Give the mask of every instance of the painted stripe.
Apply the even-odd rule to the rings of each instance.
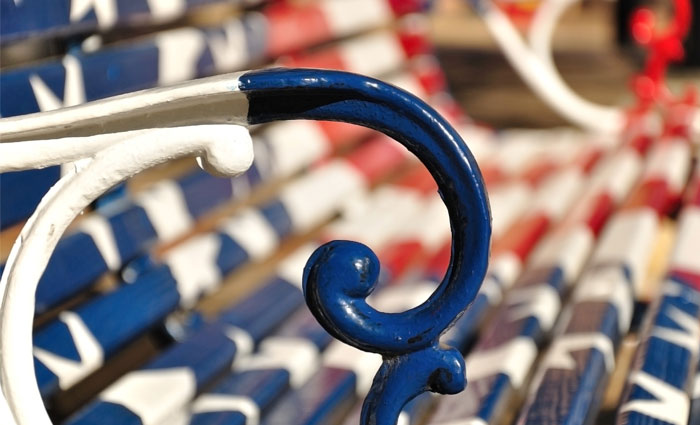
[[[608,267],[594,268],[588,271],[583,277],[578,285],[573,297],[574,301],[577,303],[601,301],[609,303],[615,307],[617,312],[618,324],[620,331],[624,333],[629,327],[632,318],[633,310],[633,297],[631,291],[633,290],[629,283],[622,267],[614,265]]]
[[[678,224],[678,231],[676,235],[676,243],[668,265],[671,270],[677,269],[690,272],[694,274],[700,274],[700,207],[690,206],[683,209]]]
[[[255,345],[255,341],[248,331],[236,326],[227,325],[225,328],[225,333],[228,338],[233,341],[236,347],[236,357],[245,356],[253,352]]]
[[[498,145],[493,130],[483,127],[476,126],[472,123],[467,125],[454,122],[453,124],[455,128],[468,145],[470,150],[479,163],[481,163],[485,160],[494,156]]]
[[[139,205],[143,207],[161,242],[169,242],[185,234],[193,225],[193,221],[188,209],[182,190],[176,182],[169,180],[163,180],[136,197],[135,204]]]
[[[367,29],[379,26],[392,20],[393,15],[387,1],[383,0],[355,0],[351,2],[344,0],[325,0],[318,3],[334,36],[339,37],[349,35]]]
[[[196,399],[192,405],[191,410],[193,414],[198,414],[210,412],[233,411],[241,413],[245,418],[245,425],[258,425],[260,421],[260,408],[251,398],[240,395],[204,394]]]
[[[64,390],[71,387],[102,365],[104,354],[101,346],[79,315],[70,311],[64,311],[59,314],[58,319],[66,324],[79,357],[81,361],[74,361],[37,347],[33,349],[34,356],[58,378],[60,388]]]
[[[353,192],[363,189],[365,185],[363,176],[352,166],[341,160],[336,160],[285,187],[279,197],[290,215],[295,230],[301,232],[309,230],[331,215]]]
[[[328,153],[330,149],[330,144],[322,130],[314,121],[289,121],[272,125],[263,131],[262,136],[268,141],[274,160],[274,173],[278,176],[287,176],[297,172],[310,165],[315,161]]]
[[[274,229],[258,210],[247,208],[224,222],[220,228],[221,231],[228,235],[245,250],[253,261],[259,261],[266,258],[273,253],[280,243],[279,239]]]
[[[192,28],[182,28],[174,30],[156,34],[153,40],[158,50],[158,79],[157,84],[161,86],[173,84],[192,79],[196,77],[197,63],[206,47],[206,39],[204,33],[199,30]]]
[[[277,265],[276,272],[277,275],[286,281],[296,286],[301,290],[302,288],[302,284],[303,270],[309,258],[319,245],[309,243],[298,248],[291,254],[283,260]]]
[[[97,0],[72,0],[70,3],[69,19],[71,23],[75,23],[85,18],[90,11],[94,11],[99,28],[104,29],[112,27],[117,21],[118,17],[118,13],[116,0],[99,1]]]
[[[252,35],[247,32],[246,26],[259,27],[264,27],[265,24],[263,16],[256,13],[247,13],[244,20],[230,20],[221,27],[222,34],[213,31],[208,34],[208,46],[211,53],[215,69],[222,72],[244,69],[247,65],[255,60],[255,52],[250,49],[248,38]]]
[[[112,403],[126,407],[140,418],[143,425],[159,425],[162,418],[167,417],[171,414],[171,409],[174,404],[185,405],[196,393],[196,381],[195,376],[191,369],[184,367],[168,369],[142,370],[130,372],[100,394],[99,399],[104,402]],[[176,388],[178,391],[170,391],[170,403],[161,403],[164,388]]]
[[[511,286],[514,282],[522,269],[522,263],[518,256],[509,252],[499,253],[489,264],[488,274],[491,274],[495,276],[500,284],[506,288]]]
[[[404,51],[394,32],[385,31],[353,39],[352,42],[343,43],[338,46],[342,59],[349,71],[368,76],[378,77],[398,68],[406,58]]]
[[[700,340],[700,325],[696,317],[670,304],[664,314],[676,325],[679,329],[656,325],[653,330],[651,336],[661,339],[684,349],[691,353],[694,358],[697,354],[698,350],[698,340]]]
[[[577,198],[584,181],[584,177],[578,169],[566,169],[546,181],[538,192],[535,199],[532,204],[534,209],[538,211],[543,211],[551,221],[557,221],[564,215]]]
[[[657,215],[651,208],[640,208],[635,210],[623,211],[615,215],[605,229],[594,253],[592,263],[600,264],[622,263],[629,268],[635,293],[640,293],[649,257],[652,253],[659,223]]]
[[[81,221],[78,226],[78,230],[90,235],[104,260],[110,270],[115,271],[119,269],[122,263],[117,244],[112,230],[109,223],[106,218],[96,214],[92,214]]]
[[[508,315],[511,320],[516,321],[524,318],[535,317],[537,320],[542,332],[548,332],[553,326],[561,308],[561,303],[559,293],[551,286],[546,284],[543,284],[532,287],[516,288],[507,294],[507,305],[512,306],[508,311]]]
[[[255,355],[244,357],[237,361],[235,365],[235,370],[240,371],[283,368],[290,373],[290,383],[293,388],[300,388],[318,370],[320,363],[318,347],[307,339],[292,337],[271,336],[263,340],[260,345],[259,350]]]
[[[621,414],[634,412],[674,425],[684,425],[688,423],[688,415],[690,408],[690,401],[686,392],[670,385],[662,380],[642,371],[635,371],[630,376],[629,380],[630,384],[640,386],[650,393],[655,399],[647,400],[632,400],[622,405],[620,409]]]
[[[522,182],[516,182],[499,186],[490,191],[489,197],[492,213],[492,233],[494,238],[502,235],[515,220],[519,217],[526,206],[533,192],[529,186]]]
[[[565,334],[558,337],[553,341],[547,354],[542,363],[543,370],[552,369],[575,370],[577,366],[576,360],[572,357],[571,353],[577,351],[592,348],[603,354],[605,363],[606,370],[610,373],[613,369],[615,364],[615,353],[612,342],[608,336],[604,334],[596,332],[584,333]],[[534,385],[532,388],[536,390],[539,385]]]
[[[542,238],[547,232],[551,226],[551,221],[545,213],[541,212],[531,212],[526,214],[513,223],[504,235],[494,242],[493,247],[493,251],[496,255],[506,252],[517,256],[521,262],[526,260]]]
[[[356,392],[359,397],[364,397],[370,389],[375,374],[382,362],[382,358],[379,354],[362,351],[340,342],[334,341],[324,354],[322,362],[324,367],[331,367],[349,370],[355,373],[356,377]]]
[[[347,209],[352,214],[344,215],[342,219],[331,224],[326,232],[329,238],[353,240],[369,245],[376,250],[381,250],[389,241],[400,233],[406,233],[406,224],[417,215],[423,205],[423,199],[413,190],[393,185],[379,187],[359,205],[349,205]]]
[[[85,103],[86,99],[82,68],[79,60],[73,55],[68,54],[61,61],[65,73],[64,90],[63,88],[64,95],[61,101],[57,96],[36,73],[29,74],[28,80],[36,100],[39,111],[49,111]]]
[[[564,280],[567,282],[573,282],[575,278],[579,275],[595,243],[595,237],[589,228],[583,225],[579,225],[563,233],[555,233],[545,239],[536,250],[530,263],[530,267],[543,267],[556,265],[561,268],[564,274]]]
[[[152,16],[155,21],[163,21],[173,19],[184,14],[187,6],[186,0],[171,0],[167,1],[157,0],[147,0],[148,6]]]
[[[437,286],[435,282],[431,281],[420,281],[410,283],[412,284],[397,285],[384,288],[375,295],[368,298],[368,303],[383,312],[390,313],[395,313],[402,312],[415,307],[426,301],[435,290]]]
[[[434,195],[423,201],[424,206],[423,210],[420,214],[416,226],[409,227],[409,233],[414,233],[423,246],[424,250],[430,253],[437,251],[451,235],[451,230],[448,211],[442,199],[439,195]]]
[[[410,74],[403,73],[398,75],[390,77],[385,81],[400,88],[424,100],[427,95],[425,88],[421,84],[419,80],[415,76]]]
[[[517,337],[499,347],[475,353],[467,357],[466,361],[467,367],[467,378],[468,382],[474,382],[483,378],[502,373],[508,376],[513,387],[517,389],[521,387],[529,370],[537,355],[537,348],[534,342],[531,338],[523,337]]]
[[[165,256],[164,261],[169,267],[176,280],[181,299],[181,305],[186,308],[191,308],[203,293],[214,288],[221,278],[221,273],[217,266],[217,258],[221,246],[219,237],[215,234],[207,234],[195,237],[169,251]]]
[[[594,173],[591,186],[611,195],[616,204],[626,198],[642,171],[643,165],[642,159],[637,151],[628,148],[624,148],[606,160],[601,168]]]

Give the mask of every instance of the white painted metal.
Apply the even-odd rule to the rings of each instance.
[[[524,80],[538,96],[558,113],[569,121],[590,131],[608,134],[618,134],[624,130],[626,120],[624,108],[597,104],[582,97],[572,90],[558,71],[552,57],[552,37],[558,21],[562,13],[577,0],[543,0],[537,9],[530,24],[527,43],[520,35],[512,23],[499,8],[486,1],[480,4],[481,16],[490,32],[503,51],[507,59]],[[700,109],[696,109],[690,131],[696,135],[700,135]]]
[[[0,141],[7,142],[82,136],[89,136],[158,127],[169,127],[200,124],[247,124],[248,101],[246,95],[239,88],[239,76],[244,73],[236,73],[201,79],[167,87],[151,89],[127,94],[66,108],[20,116],[0,119]]]
[[[81,158],[69,173],[50,189],[24,227],[13,247],[0,283],[3,296],[0,308],[0,385],[4,397],[0,397],[0,424],[47,425],[51,423],[42,401],[34,376],[32,329],[34,310],[34,296],[39,280],[59,239],[73,219],[96,198],[118,183],[150,167],[178,157],[197,156],[204,168],[223,175],[235,176],[248,169],[253,159],[252,141],[246,128],[236,125],[201,125],[185,127],[164,128],[59,140],[53,140],[53,146],[46,140],[0,144],[0,158],[20,157],[18,167],[40,167]],[[240,107],[236,110],[228,109],[229,117],[242,122],[248,109],[244,96],[231,96],[232,76],[170,90],[141,93],[84,106],[18,119],[0,120],[0,132],[13,138],[60,135],[73,131],[96,131],[98,122],[102,120],[123,129],[129,128],[130,117],[137,119],[134,125],[138,128],[153,120],[137,118],[145,104],[149,106],[149,112],[170,109],[174,122],[185,116],[180,108],[187,109],[188,102],[195,102],[198,96],[219,96],[225,93]],[[38,160],[30,156],[40,148],[49,149],[50,153]],[[206,100],[199,98],[199,109],[209,110]],[[54,122],[64,122],[59,128],[51,128]],[[213,102],[221,104],[225,100],[214,98]],[[0,166],[10,167],[7,159]]]

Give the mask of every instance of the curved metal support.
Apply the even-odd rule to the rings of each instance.
[[[505,14],[492,4],[480,6],[483,11],[481,16],[490,32],[503,51],[507,59],[523,79],[539,97],[564,118],[579,126],[591,131],[609,134],[617,134],[622,131],[626,123],[626,118],[624,112],[616,108],[595,104],[583,98],[572,90],[559,73],[551,59],[542,59],[523,39]]]
[[[307,267],[305,288],[311,309],[327,328],[334,322],[326,320],[328,310],[339,314],[341,327],[330,326],[337,337],[364,349],[386,355],[365,407],[364,424],[394,424],[404,403],[422,391],[457,392],[465,386],[464,362],[457,351],[440,348],[436,339],[460,316],[476,294],[486,270],[490,238],[490,214],[485,188],[475,161],[460,136],[434,110],[410,94],[377,80],[337,71],[273,69],[204,79],[168,88],[144,91],[72,108],[0,120],[0,133],[5,141],[84,136],[165,126],[219,122],[251,124],[290,119],[338,120],[377,129],[401,142],[424,162],[436,180],[449,211],[453,232],[453,256],[446,278],[424,304],[401,314],[379,313],[362,303],[376,281],[379,263],[368,248],[345,242],[335,242],[317,251]],[[12,252],[0,285],[3,293],[0,321],[0,387],[18,424],[45,425],[50,423],[34,380],[25,378],[34,374],[31,352],[31,325],[34,312],[33,295],[49,257],[60,235],[82,208],[114,184],[143,169],[173,157],[202,153],[211,167],[222,173],[242,172],[250,163],[250,139],[237,135],[234,149],[224,143],[206,144],[196,132],[188,137],[200,141],[184,144],[164,139],[157,143],[149,139],[151,132],[139,132],[97,153],[83,168],[65,176],[47,195],[25,227]],[[174,137],[182,132],[182,128],[163,129]],[[344,313],[371,314],[367,321]],[[108,144],[102,136],[86,139]],[[335,310],[352,304],[357,309]]]
[[[508,18],[497,7],[487,0],[476,0],[471,2],[486,24],[488,29],[503,51],[508,60],[518,73],[538,96],[563,117],[575,124],[592,131],[613,134],[618,134],[624,130],[627,120],[625,109],[613,106],[596,104],[582,97],[571,89],[558,71],[552,57],[552,47],[551,42],[557,22],[564,12],[576,0],[544,0],[537,9],[530,24],[527,44],[522,38]],[[690,130],[696,134],[700,133],[700,109],[697,109]]]

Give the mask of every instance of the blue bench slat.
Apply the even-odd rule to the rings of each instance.
[[[245,366],[236,369],[214,388],[197,398],[189,409],[182,414],[189,415],[189,422],[183,422],[192,425],[244,425],[252,413],[242,408],[236,408],[235,404],[214,406],[206,409],[201,408],[213,397],[225,400],[231,397],[242,397],[255,405],[256,417],[264,416],[277,400],[284,395],[293,383],[291,373],[284,365],[276,366],[274,362],[263,362],[261,368],[249,368]],[[310,342],[318,352],[323,351],[334,339],[317,323],[315,319],[307,309],[301,308],[284,323],[270,338]],[[297,362],[311,363],[311,359],[299,357],[310,353],[303,351],[297,352],[287,349],[285,355],[289,357],[296,357]],[[263,347],[262,353],[256,353],[251,356],[249,364],[253,363],[258,358],[265,358],[266,354]],[[303,367],[314,367],[310,364]]]
[[[130,372],[112,386],[125,385],[130,389],[140,388],[150,390],[149,385],[159,387],[156,383],[161,378],[160,386],[176,384],[180,386],[179,391],[193,393],[220,374],[233,360],[237,350],[236,344],[227,335],[222,325],[217,323],[206,327],[185,341],[174,346],[136,372]],[[65,423],[70,425],[101,424],[104,417],[118,417],[122,425],[143,425],[140,413],[128,402],[139,403],[138,394],[124,395],[120,400],[123,404],[112,401],[116,397],[109,397],[103,392],[96,401],[88,404]],[[171,374],[182,379],[172,379]],[[124,393],[131,392],[127,389]]]
[[[108,269],[105,261],[91,236],[82,232],[76,232],[60,240],[58,245],[47,265],[38,286],[35,298],[36,302],[35,308],[37,313],[42,313],[83,289]]]
[[[76,315],[83,323],[93,340],[99,344],[103,358],[108,358],[134,338],[161,321],[178,306],[179,298],[176,283],[166,265],[142,275],[133,283],[122,287],[118,290],[84,304],[68,314]],[[41,350],[54,356],[75,362],[76,367],[83,365],[87,368],[82,374],[82,378],[93,371],[86,359],[81,359],[77,347],[79,335],[74,335],[60,315],[59,318],[36,331],[34,337],[36,377],[43,397],[47,398],[59,390],[61,386],[65,389],[71,386],[71,382],[59,382],[59,377],[52,371],[51,364],[46,365],[41,361],[42,357],[38,355],[37,350]],[[115,311],[115,305],[123,307]]]
[[[522,378],[527,375],[535,359],[536,347],[541,346],[550,330],[552,323],[548,323],[543,327],[533,305],[540,304],[550,308],[536,291],[553,291],[552,295],[561,301],[566,287],[562,270],[557,265],[547,268],[535,268],[526,270],[515,283],[512,292],[508,294],[505,302],[495,311],[493,319],[482,332],[478,342],[466,360],[469,382],[467,389],[458,395],[440,398],[440,405],[430,424],[447,423],[452,420],[464,420],[477,417],[487,423],[497,423],[505,412],[500,408],[522,384]],[[514,371],[510,360],[515,353],[507,350],[515,350],[518,344],[528,344],[532,352],[528,353],[518,349],[521,360]],[[519,291],[527,295],[519,297],[514,296]],[[492,358],[488,365],[481,363]],[[460,329],[458,321],[454,329]],[[450,337],[451,330],[445,337]],[[471,360],[479,363],[474,365]]]
[[[283,369],[262,369],[237,372],[230,375],[216,386],[213,390],[207,392],[206,396],[210,395],[223,397],[242,396],[250,400],[261,410],[267,409],[271,405],[289,388],[289,372]],[[247,425],[248,417],[240,411],[219,411],[203,411],[193,414],[190,420],[189,425]]]
[[[167,266],[160,266],[153,270],[144,271],[133,283],[121,286],[112,292],[96,298],[79,308],[76,313],[82,318],[96,343],[100,345],[104,357],[108,357],[135,336],[144,332],[162,320],[166,314],[174,310],[182,300],[178,283]],[[270,322],[277,324],[304,301],[297,288],[281,279],[277,279],[261,289],[261,294],[255,293],[252,302],[247,305],[243,304],[227,313],[226,320],[241,327],[250,327],[249,331],[255,338],[269,331]],[[221,243],[216,259],[221,275],[228,273],[243,264],[249,257],[228,235],[217,234],[218,239],[229,242]],[[61,356],[71,360],[79,360],[65,355],[61,348],[64,344],[75,345],[74,338],[56,335],[51,326],[63,327],[59,319],[36,335],[41,348],[57,356]],[[37,377],[42,388],[42,394],[46,397],[58,390],[57,376],[42,365]],[[112,324],[118,326],[125,326],[122,332],[99,330],[105,330],[103,326]],[[262,314],[257,310],[259,306],[266,306],[266,314]],[[80,378],[87,376],[93,370],[86,370]],[[153,292],[166,291],[159,296]],[[128,317],[129,321],[124,321],[123,317]]]
[[[60,177],[60,167],[49,167],[44,169],[4,173],[0,174],[0,192],[3,200],[0,204],[0,230],[20,222],[31,215],[41,199],[48,190]]]
[[[614,366],[616,349],[622,338],[621,330],[626,332],[625,326],[629,318],[630,311],[619,312],[618,305],[632,305],[632,284],[628,268],[622,264],[598,265],[593,271],[593,279],[583,280],[576,293],[584,293],[590,284],[606,272],[611,272],[618,276],[624,276],[624,282],[618,282],[617,285],[626,285],[624,289],[627,293],[623,295],[616,294],[624,299],[614,299],[612,293],[596,295],[597,300],[579,299],[572,305],[570,315],[562,329],[562,333],[556,336],[537,373],[542,375],[542,380],[537,382],[537,386],[530,389],[528,399],[519,419],[522,424],[544,424],[565,422],[572,425],[586,424],[587,414],[596,415],[599,407],[605,386]]]
[[[93,3],[76,0],[0,0],[0,34],[3,44],[14,42],[32,37],[54,37],[88,33],[125,25],[135,26],[159,23],[164,19],[170,21],[182,15],[193,7],[223,2],[220,0],[185,0],[181,10],[175,9],[174,13],[163,15],[151,9],[151,0],[127,0],[99,1]],[[159,0],[159,3],[167,5],[170,0]],[[80,10],[81,5],[86,8]]]
[[[626,391],[620,403],[617,423],[641,425],[662,424],[674,421],[678,423],[684,422],[690,412],[684,410],[683,405],[690,406],[690,392],[693,388],[697,364],[695,358],[697,354],[700,323],[700,292],[681,280],[668,279],[663,285],[663,294],[654,307],[649,310],[647,326],[642,330],[641,341],[628,379]]]
[[[182,397],[184,401],[192,397],[205,386],[231,366],[237,351],[242,355],[253,347],[237,347],[236,337],[231,334],[232,327],[246,333],[251,343],[255,344],[281,324],[303,301],[298,288],[275,277],[269,285],[277,291],[271,293],[268,285],[219,315],[216,322],[203,327],[181,342],[177,343],[143,367],[126,375],[102,392],[94,402],[90,403],[67,422],[69,424],[97,424],[101,415],[122,412],[121,417],[125,424],[141,425],[143,415],[149,415],[148,408],[140,404],[138,400],[125,396],[121,400],[129,406],[118,406],[113,395],[120,388],[130,388],[131,380],[152,379],[148,382],[141,382],[136,384],[149,386],[147,390],[168,393],[175,398],[173,408],[181,408],[177,398]],[[291,294],[297,294],[298,303],[287,303],[286,309],[276,304],[279,311],[262,310],[255,308],[251,309],[252,300],[262,300],[261,292],[275,300],[279,297],[294,298]],[[177,388],[172,387],[170,371],[179,376],[183,374],[191,378]],[[121,394],[130,392],[125,390]],[[166,402],[160,398],[159,402]]]
[[[36,313],[41,313],[83,290],[90,285],[109,268],[91,237],[85,233],[77,232],[63,237],[59,242],[40,281],[36,297]],[[106,218],[114,236],[122,263],[128,262],[155,243],[159,238],[145,210],[131,201],[125,200],[95,213]],[[233,187],[241,183],[249,185],[247,174],[231,179],[215,177],[201,170],[195,170],[175,180],[182,193],[187,208],[194,219],[230,200],[233,196],[240,195],[234,192]],[[221,264],[222,269],[234,267]]]

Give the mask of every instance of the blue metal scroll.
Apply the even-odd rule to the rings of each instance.
[[[426,104],[402,91],[380,81],[341,72],[310,70],[270,70],[248,73],[240,77],[240,89],[247,94],[249,102],[248,120],[251,124],[287,119],[341,120],[363,125],[381,131],[402,143],[428,167],[436,181],[449,212],[453,239],[453,255],[445,278],[428,300],[421,305],[403,313],[389,314],[376,311],[364,301],[375,287],[379,273],[379,261],[368,247],[354,242],[334,241],[319,247],[307,264],[304,275],[305,298],[312,312],[329,333],[344,342],[363,350],[383,354],[384,360],[363,407],[362,425],[394,425],[402,408],[411,399],[426,391],[453,393],[461,391],[466,385],[464,360],[458,350],[439,346],[438,339],[461,315],[476,295],[486,271],[491,227],[487,195],[476,163],[466,145],[448,123]]]

